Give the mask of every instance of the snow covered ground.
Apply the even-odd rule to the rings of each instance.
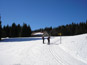
[[[83,35],[69,36],[63,36],[62,39],[61,37],[62,41],[60,45],[60,37],[52,37],[51,40],[51,44],[49,45],[47,45],[47,40],[45,40],[45,44],[43,44],[41,39],[39,38],[25,38],[28,40],[23,39],[19,40],[16,38],[14,42],[14,39],[8,39],[4,41],[1,41],[0,44],[0,65],[87,65],[87,34],[81,34]],[[7,41],[8,40],[10,41]]]

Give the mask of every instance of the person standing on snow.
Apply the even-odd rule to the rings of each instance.
[[[48,44],[50,44],[50,36],[48,36],[47,40],[48,38]]]
[[[44,45],[44,36],[42,36],[43,43]]]

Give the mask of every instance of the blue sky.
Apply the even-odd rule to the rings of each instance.
[[[38,29],[40,28],[51,27],[49,26],[56,27],[62,25],[71,24],[73,22],[77,23],[81,22],[85,22],[87,19],[87,0],[0,0],[0,11],[2,18],[2,26],[7,25],[7,24],[10,25],[14,22],[17,24],[21,24],[21,26],[24,22],[25,23],[30,25],[32,30]]]

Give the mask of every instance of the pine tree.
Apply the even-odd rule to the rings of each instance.
[[[11,33],[11,37],[17,37],[17,31],[16,24],[14,22],[12,25],[10,35]]]
[[[31,36],[31,30],[30,26],[28,26],[25,24],[23,24],[21,35],[23,37],[27,37]]]
[[[8,25],[3,27],[3,32],[4,34],[3,33],[4,37],[10,37],[10,26]]]
[[[1,39],[2,33],[1,22],[0,20],[0,41]]]
[[[1,15],[0,18],[0,41],[2,36],[2,32],[1,21]]]
[[[21,37],[21,27],[19,23],[16,28],[17,28],[17,37]]]
[[[29,25],[27,28],[27,36],[30,37],[32,32],[31,31],[31,27]]]
[[[27,35],[27,31],[26,33],[27,29],[27,25],[25,24],[23,24],[22,31],[21,30],[21,35],[22,37],[26,37]]]

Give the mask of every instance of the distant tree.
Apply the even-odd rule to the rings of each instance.
[[[17,28],[17,37],[21,37],[21,30],[22,28],[19,23],[16,28]]]
[[[15,23],[13,23],[11,27],[11,33],[10,31],[11,37],[17,37],[17,28]]]
[[[45,30],[41,28],[33,31],[31,32],[43,32]]]
[[[30,25],[28,25],[27,30],[27,35],[28,37],[31,36],[31,32],[32,33]]]
[[[6,26],[4,26],[3,29],[3,37],[10,37],[10,26],[8,25]]]
[[[51,34],[52,28],[53,27],[47,27],[43,30],[47,32],[48,32],[49,36]]]
[[[6,31],[6,27],[5,25],[2,29],[2,36],[3,38],[7,36]]]
[[[86,22],[85,29],[87,33],[87,19]]]
[[[1,21],[0,22],[0,39],[1,41],[2,33]]]
[[[31,36],[31,30],[30,26],[28,26],[25,24],[24,23],[22,29],[21,34],[22,37],[27,37]]]
[[[23,24],[22,31],[21,30],[21,35],[22,37],[26,37],[27,25],[25,24]]]

